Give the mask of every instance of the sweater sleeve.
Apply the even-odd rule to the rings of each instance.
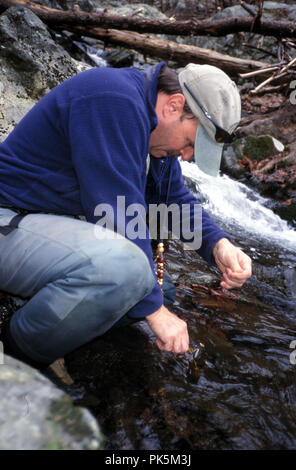
[[[190,206],[190,225],[191,229],[195,228],[196,224],[194,220],[194,207],[196,204],[200,205],[198,199],[186,188],[182,174],[180,163],[176,158],[172,163],[171,173],[172,177],[170,183],[170,191],[168,200],[168,204],[177,203],[181,208],[183,204]],[[221,230],[211,218],[209,214],[201,207],[201,215],[202,229],[201,244],[200,248],[195,251],[211,265],[216,266],[215,260],[212,253],[215,245],[221,238],[228,238],[231,242],[231,238],[222,230]],[[182,241],[187,242],[182,237],[181,238]],[[197,230],[201,230],[199,226]]]
[[[149,124],[147,116],[141,107],[136,104],[135,100],[119,93],[104,92],[98,95],[72,101],[69,113],[69,124],[68,128],[72,159],[79,183],[81,203],[87,220],[93,223],[98,221],[95,210],[98,204],[109,204],[113,209],[113,216],[114,230],[130,238],[125,231],[132,217],[117,211],[118,196],[124,197],[125,209],[132,204],[139,205],[145,210],[136,214],[139,222],[146,232],[146,236],[142,238],[136,238],[131,240],[145,252],[154,273],[151,244],[146,226],[146,221],[145,217],[146,205],[144,197],[145,191],[146,157],[148,153],[149,137]],[[130,317],[143,317],[156,311],[162,305],[162,294],[155,277],[155,286],[151,293],[129,311]]]

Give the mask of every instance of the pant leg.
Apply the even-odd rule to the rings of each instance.
[[[168,272],[164,269],[163,289],[164,305],[168,307],[174,303],[176,299],[176,288],[171,277]]]
[[[31,298],[28,302],[13,315],[10,324],[10,334],[17,345],[28,357],[43,363],[49,363],[107,331],[132,307],[151,291],[155,282],[147,257],[135,244],[120,236],[114,239],[105,237],[106,231],[96,226],[96,237],[93,224],[68,217],[45,214],[31,214],[22,219],[18,229],[5,236],[0,234],[0,288],[17,296]],[[1,208],[0,213],[0,225],[6,225],[15,214],[10,210]]]

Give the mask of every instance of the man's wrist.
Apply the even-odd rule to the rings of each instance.
[[[213,248],[213,251],[212,251],[214,258],[216,255],[218,250],[222,245],[226,244],[231,243],[227,238],[223,237],[224,238],[219,239],[216,243]]]
[[[148,323],[152,322],[158,317],[161,315],[164,305],[160,305],[162,306],[156,311],[146,316],[145,318]]]

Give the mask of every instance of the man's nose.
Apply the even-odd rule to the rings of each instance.
[[[182,160],[187,161],[191,159],[193,155],[194,151],[194,150],[191,146],[187,146],[189,147],[186,147],[182,150],[181,150],[180,154],[182,158]]]

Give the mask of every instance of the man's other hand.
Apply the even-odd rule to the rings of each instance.
[[[157,337],[156,343],[159,349],[179,354],[185,353],[189,347],[189,337],[186,322],[182,320],[172,313],[164,306],[162,305],[159,310],[147,316],[146,319],[150,328]]]
[[[237,247],[235,247],[227,238],[221,238],[214,247],[213,253],[216,263],[221,272],[222,272],[223,278],[220,284],[223,288],[229,289],[241,287],[252,274],[252,259]]]

